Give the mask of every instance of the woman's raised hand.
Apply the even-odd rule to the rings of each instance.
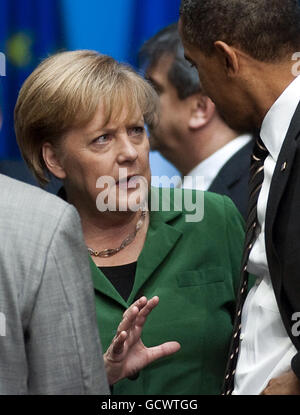
[[[170,355],[176,352],[180,349],[180,344],[174,341],[164,343],[154,347],[146,348],[141,339],[141,335],[143,328],[148,316],[157,305],[160,299],[156,296],[149,300],[145,297],[141,297],[124,312],[123,318],[118,327],[117,332],[110,345],[103,357],[109,384],[112,385],[121,379],[127,377],[135,377],[141,369],[157,359]]]

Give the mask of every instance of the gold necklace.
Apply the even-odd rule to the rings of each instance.
[[[136,225],[134,232],[130,233],[122,242],[120,246],[118,248],[110,249],[105,249],[101,251],[96,251],[91,248],[88,247],[88,252],[89,252],[91,256],[100,257],[109,257],[116,254],[121,250],[123,249],[131,243],[133,242],[137,233],[141,228],[145,220],[146,214],[146,210],[143,210],[139,219]]]

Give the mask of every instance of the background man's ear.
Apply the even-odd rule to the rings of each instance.
[[[42,151],[44,161],[47,167],[52,174],[56,177],[62,180],[66,178],[66,174],[64,169],[57,154],[57,152],[52,144],[48,142],[47,142],[43,144]]]
[[[189,123],[189,128],[192,130],[197,130],[204,127],[211,119],[215,112],[215,106],[209,97],[206,96],[199,93],[200,94],[195,94],[191,97],[191,105]]]
[[[226,72],[229,76],[235,75],[238,73],[239,69],[239,62],[238,55],[235,49],[224,42],[220,41],[215,41],[214,45],[216,49],[217,55]]]

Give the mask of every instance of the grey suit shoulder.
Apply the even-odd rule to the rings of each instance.
[[[0,336],[0,394],[108,394],[107,382],[103,364],[102,353],[97,331],[93,291],[87,254],[82,236],[79,217],[74,208],[58,198],[37,188],[0,175],[0,231],[2,236],[0,240],[0,311],[5,317],[5,336]]]

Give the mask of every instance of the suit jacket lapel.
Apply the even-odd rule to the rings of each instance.
[[[170,198],[171,194],[169,191],[169,201],[166,192],[162,198],[162,194],[163,190],[166,191],[166,189],[151,188],[151,191],[149,199],[150,215],[150,222],[146,240],[138,261],[134,286],[128,301],[130,303],[136,299],[143,295],[143,286],[152,274],[163,261],[181,236],[183,233],[167,223],[182,214],[182,210],[175,210],[175,198]],[[163,209],[162,200],[164,200],[169,208],[165,210]],[[174,192],[179,192],[182,194],[181,190],[175,188]]]
[[[134,285],[130,296],[128,300],[129,304],[139,297],[144,294],[142,288],[144,284],[163,261],[175,245],[182,233],[178,230],[166,223],[170,215],[164,215],[161,213],[156,212],[156,217],[160,215],[160,220],[151,220],[144,247],[139,258]],[[173,212],[173,217],[179,215],[179,212]],[[153,213],[150,214],[154,217]]]
[[[229,159],[219,172],[215,179],[212,183],[208,190],[214,192],[231,196],[230,187],[239,180],[245,173],[249,171],[250,165],[250,157],[253,147],[253,143],[252,141],[244,146]]]
[[[166,211],[161,211],[161,204],[159,211],[150,211],[150,222],[144,246],[139,258],[136,273],[134,285],[131,293],[126,304],[125,301],[110,282],[98,268],[90,258],[94,288],[116,301],[126,308],[136,299],[143,295],[142,287],[156,269],[163,261],[175,245],[182,234],[183,233],[167,223],[183,213],[180,211],[174,211],[173,200],[170,200],[170,208]],[[149,206],[151,206],[151,199],[158,199],[160,203],[162,199],[161,194],[161,188],[158,192],[152,191]],[[154,202],[153,206],[160,206]]]
[[[267,254],[269,255],[272,244],[272,233],[277,214],[278,208],[288,182],[292,167],[297,147],[296,143],[296,139],[300,131],[300,103],[299,103],[291,122],[290,126],[277,161],[270,188],[267,206],[266,217],[266,225],[265,234]]]

